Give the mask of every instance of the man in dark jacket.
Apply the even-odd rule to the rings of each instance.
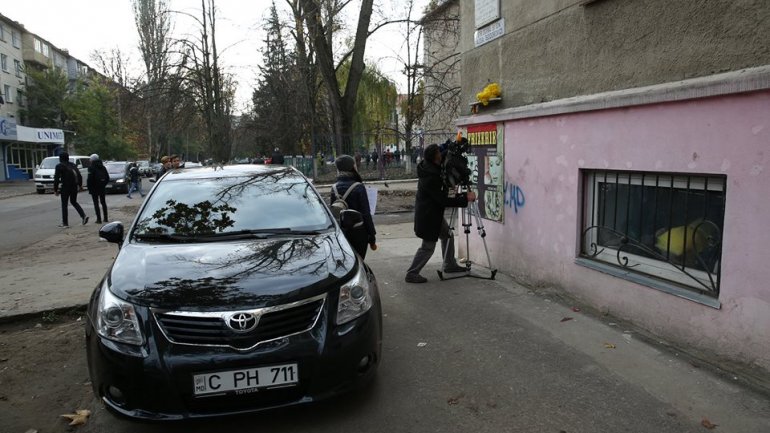
[[[284,157],[279,148],[277,147],[276,147],[272,155],[271,164],[276,165],[283,165],[284,163]]]
[[[363,259],[367,253],[366,244],[368,243],[372,250],[376,249],[376,232],[373,221],[369,204],[367,192],[360,175],[357,170],[354,158],[348,155],[342,155],[335,160],[335,165],[338,171],[338,175],[337,180],[331,192],[331,203],[342,197],[355,183],[359,183],[348,195],[345,199],[348,209],[357,210],[362,216],[367,237],[366,242],[361,242],[351,241],[352,245]]]
[[[419,273],[430,259],[434,252],[437,241],[441,238],[442,254],[447,253],[444,259],[444,271],[449,273],[456,272],[463,272],[467,270],[456,263],[455,258],[453,239],[449,236],[449,226],[444,217],[444,211],[446,207],[466,207],[468,203],[476,200],[476,194],[472,191],[451,197],[441,175],[441,167],[442,155],[438,145],[432,144],[425,149],[425,159],[420,162],[417,167],[418,181],[418,188],[416,196],[414,229],[417,236],[422,239],[422,244],[417,251],[405,277],[405,281],[411,283],[424,283],[428,280]]]
[[[129,164],[129,173],[130,187],[127,196],[130,200],[132,198],[131,193],[137,191],[139,192],[141,197],[144,197],[141,184],[141,178],[136,162]]]
[[[61,228],[69,228],[68,221],[68,201],[75,208],[81,218],[83,225],[87,224],[89,218],[85,214],[82,208],[77,201],[77,192],[82,189],[82,176],[76,166],[69,161],[69,154],[66,152],[62,152],[59,157],[60,163],[55,167],[54,182],[54,192],[56,196],[61,196],[62,220]]]
[[[96,216],[96,224],[102,224],[102,213],[104,217],[104,222],[108,222],[108,211],[106,203],[105,188],[110,181],[110,177],[106,168],[97,154],[92,154],[90,157],[91,163],[88,169],[87,185],[88,191],[92,198]],[[99,203],[104,211],[100,212]]]

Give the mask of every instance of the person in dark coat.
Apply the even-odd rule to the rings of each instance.
[[[108,211],[105,194],[105,186],[109,183],[110,177],[108,172],[102,161],[96,153],[90,156],[91,163],[88,169],[87,185],[88,191],[92,198],[96,216],[96,223],[108,222]],[[100,212],[100,203],[103,212]],[[104,218],[102,221],[102,213]]]
[[[444,211],[446,207],[467,207],[468,202],[476,201],[476,196],[473,191],[450,197],[441,175],[441,167],[442,155],[438,145],[432,144],[425,149],[425,158],[417,165],[418,183],[415,205],[415,212],[414,229],[416,236],[422,239],[422,243],[415,256],[406,274],[405,281],[411,283],[424,283],[428,280],[419,273],[430,259],[434,252],[437,241],[441,239],[442,253],[447,252],[444,262],[444,271],[449,273],[458,272],[463,272],[467,269],[459,266],[455,259],[453,239],[449,235],[449,226],[444,217]]]
[[[335,160],[335,165],[338,171],[337,181],[331,191],[331,204],[339,198],[345,195],[349,188],[358,181],[358,184],[345,200],[349,209],[358,211],[362,216],[367,236],[367,242],[372,250],[376,249],[376,232],[370,209],[367,192],[360,175],[357,171],[354,158],[348,155],[342,155]],[[365,244],[361,245],[353,245],[361,257],[365,258],[367,250]]]
[[[81,218],[82,224],[87,224],[89,218],[85,214],[82,208],[77,201],[77,195],[78,191],[82,190],[82,176],[76,165],[69,161],[69,154],[63,151],[59,156],[60,163],[55,167],[54,182],[54,194],[61,197],[62,219],[62,224],[58,227],[65,228],[69,228],[68,221],[68,201],[75,208]]]
[[[284,163],[284,157],[279,148],[277,147],[276,147],[272,155],[271,164],[276,165],[283,165]]]

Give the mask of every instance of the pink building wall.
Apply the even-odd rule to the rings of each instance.
[[[753,93],[509,121],[504,126],[506,188],[520,188],[520,199],[506,204],[504,224],[486,221],[487,239],[495,265],[504,272],[522,275],[532,280],[553,284],[594,306],[607,309],[614,315],[628,319],[666,338],[770,369],[770,91]],[[603,169],[727,175],[725,219],[722,252],[721,308],[717,309],[575,264],[579,248],[580,220],[580,169]],[[483,250],[477,237],[471,245],[473,257],[482,257]]]

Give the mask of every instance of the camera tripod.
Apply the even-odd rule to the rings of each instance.
[[[486,233],[479,210],[477,202],[473,201],[468,203],[467,208],[453,208],[449,220],[449,235],[450,239],[454,237],[454,230],[455,218],[459,210],[461,222],[465,236],[466,249],[467,257],[465,263],[465,271],[461,273],[455,273],[451,275],[444,275],[448,254],[449,242],[446,242],[446,246],[442,255],[442,268],[438,271],[438,275],[441,280],[446,280],[467,277],[483,279],[494,280],[496,275],[497,271],[492,264],[486,240]],[[470,245],[469,247],[471,228],[475,219],[477,231],[483,243],[486,255],[488,266],[491,272],[490,276],[485,276],[472,273],[472,267],[473,263],[470,256]]]

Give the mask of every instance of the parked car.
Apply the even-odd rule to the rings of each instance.
[[[53,183],[55,172],[55,168],[59,163],[59,156],[54,157],[48,157],[43,159],[37,169],[34,175],[36,190],[37,194],[43,194],[48,191],[53,192]],[[91,159],[87,156],[70,156],[68,160],[77,166],[83,178],[83,187],[86,188],[86,181]]]
[[[154,176],[152,168],[149,161],[145,160],[139,160],[141,161],[136,161],[140,175],[140,176],[145,177],[149,177]]]
[[[120,192],[127,193],[129,189],[130,185],[128,170],[129,168],[129,163],[125,161],[120,161],[116,162],[107,162],[104,164],[110,176],[110,180],[105,189],[106,193],[113,192]]]
[[[371,270],[354,251],[345,235],[360,235],[362,216],[353,210],[343,211],[343,224],[338,224],[311,183],[293,168],[246,165],[230,165],[170,171],[156,183],[127,230],[117,221],[101,227],[100,236],[121,246],[115,260],[90,298],[86,331],[88,365],[94,392],[110,410],[129,417],[157,420],[170,420],[249,412],[321,400],[364,385],[374,377],[380,360],[382,315],[376,279]]]

